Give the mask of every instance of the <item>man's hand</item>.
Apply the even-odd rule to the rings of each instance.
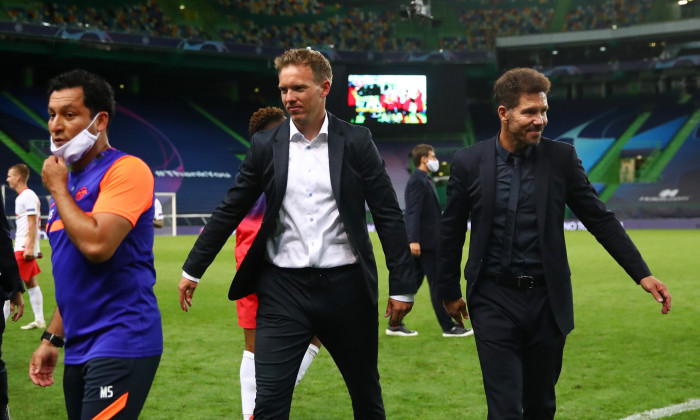
[[[179,299],[180,305],[183,311],[188,312],[188,307],[192,307],[192,301],[193,295],[198,283],[190,280],[182,276],[180,282],[178,286],[179,295]]]
[[[23,316],[24,306],[23,298],[22,293],[17,291],[10,301],[10,314],[13,314],[11,319],[15,322],[19,320]]]
[[[48,156],[44,162],[42,170],[42,180],[43,184],[52,195],[61,188],[65,189],[68,181],[68,169],[63,158],[59,158],[54,156]]]
[[[465,301],[461,298],[455,300],[443,300],[443,305],[447,313],[464,329],[464,324],[463,319],[468,319],[469,317],[466,307]]]
[[[414,257],[420,257],[421,253],[421,251],[420,244],[417,242],[410,242],[409,245],[411,253]]]
[[[25,247],[23,254],[23,259],[26,261],[30,261],[34,259],[35,259],[33,248]]]
[[[404,317],[411,311],[414,302],[404,302],[396,300],[389,298],[387,307],[385,315],[385,318],[390,317],[389,325],[393,327],[400,325]]]
[[[44,387],[52,385],[54,383],[53,374],[58,358],[58,348],[43,340],[34,353],[31,359],[29,369],[29,376],[34,384]]]
[[[665,284],[661,282],[653,276],[649,276],[642,279],[640,283],[643,289],[652,294],[655,299],[660,303],[662,303],[662,314],[666,314],[670,311],[671,307],[671,296]]]

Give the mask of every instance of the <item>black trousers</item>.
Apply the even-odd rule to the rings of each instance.
[[[435,285],[438,273],[437,271],[439,258],[438,253],[433,250],[421,251],[421,256],[413,258],[416,276],[417,291],[422,284],[424,277],[427,277],[432,306],[438,321],[443,332],[449,331],[456,325],[444,308],[441,297],[439,296]]]
[[[377,302],[373,300],[362,275],[359,264],[335,268],[323,269],[306,268],[300,269],[287,269],[270,266],[264,269],[259,281],[255,363],[257,392],[254,416],[256,420],[277,419],[287,419],[289,415],[294,385],[299,367],[311,338],[316,335],[333,358],[343,377],[351,397],[355,419],[385,419],[377,366],[378,339],[377,335],[378,321]]]
[[[489,281],[481,279],[469,299],[468,305],[479,357],[488,407],[488,419],[535,419],[540,420],[553,419],[556,408],[555,386],[561,371],[563,352],[566,338],[558,328],[552,313],[546,287],[538,287],[531,289],[518,289],[503,287]]]
[[[8,404],[8,380],[6,367],[4,362],[1,357],[2,357],[2,338],[5,328],[5,321],[4,316],[0,318],[0,418],[3,418],[6,408]]]

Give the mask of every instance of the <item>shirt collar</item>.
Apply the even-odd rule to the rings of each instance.
[[[311,140],[312,141],[318,139],[320,140],[327,139],[328,133],[328,122],[327,111],[324,114],[324,121],[320,130],[316,138]],[[293,122],[293,121],[290,117],[289,121],[290,127],[290,141],[294,141],[296,137],[296,139],[302,139],[306,140],[302,133],[299,131]]]
[[[496,151],[498,155],[502,160],[503,162],[507,162],[509,157],[512,153],[510,152],[501,145],[499,139],[500,135],[500,131],[496,138]],[[533,147],[527,146],[524,151],[520,156],[521,157],[529,158],[532,152]]]
[[[415,168],[415,172],[417,172],[421,175],[427,177],[429,177],[429,173],[424,171],[417,168]]]

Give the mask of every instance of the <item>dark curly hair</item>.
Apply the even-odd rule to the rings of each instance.
[[[541,73],[529,68],[514,68],[506,72],[495,82],[494,89],[494,97],[496,106],[505,106],[506,109],[512,109],[518,106],[522,94],[537,93],[543,92],[546,94],[550,91],[551,84],[548,78]]]
[[[286,119],[285,115],[283,110],[277,107],[263,107],[254,112],[250,119],[249,126],[249,135],[252,137],[256,132],[272,128],[281,122]]]

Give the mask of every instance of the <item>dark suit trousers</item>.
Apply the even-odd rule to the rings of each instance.
[[[256,420],[288,418],[296,376],[305,352],[312,337],[316,335],[333,358],[343,377],[351,397],[355,419],[385,419],[377,366],[378,338],[378,318],[377,303],[373,301],[365,282],[359,264],[335,268],[323,269],[306,268],[300,269],[287,269],[269,266],[264,269],[259,281],[255,363],[257,392],[254,416]]]
[[[438,274],[437,270],[439,258],[438,253],[432,250],[424,251],[422,250],[421,255],[413,258],[416,275],[416,290],[418,290],[422,284],[424,277],[427,277],[432,305],[438,321],[443,332],[448,331],[453,328],[455,324],[445,310],[443,306],[441,297],[438,295],[438,291],[435,285]]]
[[[481,366],[488,408],[488,419],[535,419],[539,420],[552,419],[556,409],[555,386],[561,371],[563,352],[566,337],[559,331],[552,313],[546,287],[538,287],[531,289],[517,289],[504,287],[481,279],[469,299],[469,310]]]
[[[8,383],[7,372],[5,364],[1,357],[2,355],[2,336],[4,332],[6,325],[4,317],[1,317],[0,322],[0,419],[4,415],[8,402]],[[0,292],[2,292],[2,288],[0,288]]]

